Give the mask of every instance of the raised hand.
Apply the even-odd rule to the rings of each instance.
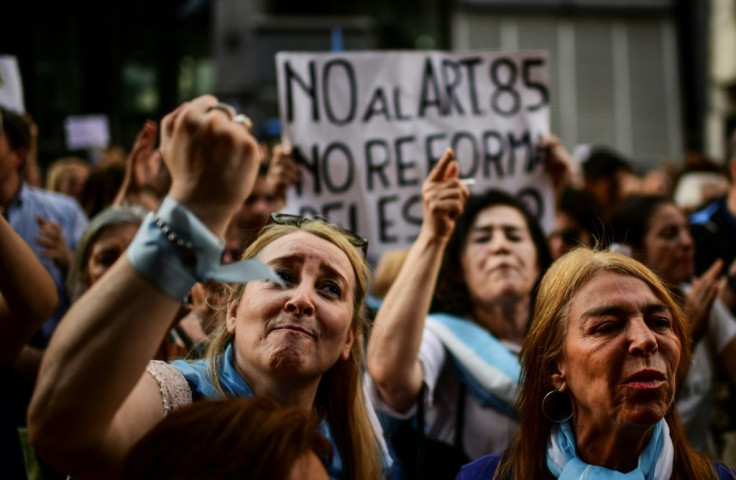
[[[147,207],[151,206],[138,197],[143,190],[154,183],[159,171],[161,162],[161,155],[155,148],[155,143],[157,131],[157,126],[155,122],[147,120],[137,136],[132,149],[126,161],[125,177],[113,203],[115,205],[121,205],[125,200],[134,204],[143,204]]]
[[[714,262],[709,269],[698,278],[694,278],[692,284],[692,288],[685,298],[685,311],[691,323],[691,334],[693,346],[699,340],[707,329],[711,309],[714,301],[718,293],[719,285],[719,277],[724,263],[719,259]]]
[[[558,199],[567,184],[571,184],[575,187],[582,187],[582,179],[577,165],[558,137],[554,135],[549,135],[540,142],[539,148],[543,150],[545,154],[544,161],[544,167],[551,178]]]
[[[437,238],[444,239],[449,238],[455,226],[455,222],[462,212],[469,193],[468,187],[459,180],[459,167],[455,159],[453,151],[449,147],[442,157],[429,174],[422,187],[422,191],[424,210],[424,220],[422,226],[422,231]]]
[[[291,148],[280,145],[276,145],[273,149],[272,156],[268,171],[267,178],[268,185],[274,193],[281,198],[285,198],[285,193],[288,188],[296,183],[299,179],[299,171],[296,163],[291,153]]]
[[[240,207],[252,188],[260,163],[260,149],[245,124],[233,120],[235,113],[231,108],[218,103],[216,97],[205,95],[182,105],[163,119],[160,150],[171,175],[172,183],[169,195],[188,208],[217,235],[222,237],[232,216]]]
[[[64,271],[68,271],[70,265],[72,260],[73,254],[67,246],[60,224],[38,215],[36,219],[39,229],[39,236],[34,240],[44,249],[40,252],[42,256],[51,260]]]

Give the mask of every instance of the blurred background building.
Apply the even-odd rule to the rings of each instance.
[[[251,113],[257,124],[275,130],[268,120],[277,118],[274,54],[278,51],[388,49],[548,49],[551,58],[552,128],[571,150],[577,144],[601,143],[610,145],[630,156],[642,170],[667,158],[679,160],[688,149],[724,157],[727,134],[736,126],[736,2],[732,0],[401,0],[304,1],[290,0],[148,0],[109,1],[75,0],[53,2],[27,0],[0,7],[4,24],[0,32],[0,53],[17,56],[23,77],[26,107],[40,126],[40,157],[42,164],[65,153],[63,120],[71,114],[105,114],[109,116],[112,142],[128,147],[145,118],[158,119],[181,101],[209,91]]]

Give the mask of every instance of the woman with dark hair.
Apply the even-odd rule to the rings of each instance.
[[[555,223],[553,229],[547,236],[552,258],[556,259],[573,249],[582,246],[593,247],[596,238],[600,238],[603,231],[603,216],[602,211],[595,196],[586,190],[567,187],[563,191],[558,203],[555,215]]]
[[[378,408],[394,418],[408,420],[417,412],[421,440],[444,449],[437,452],[427,450],[417,465],[404,465],[416,478],[445,478],[456,473],[463,460],[505,448],[517,432],[518,414],[514,408],[519,369],[517,354],[529,324],[532,291],[539,277],[551,261],[545,237],[536,221],[515,197],[494,189],[478,196],[469,196],[467,188],[460,180],[452,151],[448,150],[429,175],[423,186],[424,218],[420,234],[412,246],[401,270],[377,314],[368,347],[367,366]]]
[[[524,341],[521,354],[522,382],[519,400],[520,427],[518,436],[509,450],[478,459],[461,470],[457,479],[603,479],[700,480],[736,478],[731,470],[720,464],[714,464],[690,447],[674,406],[675,393],[690,364],[690,337],[687,319],[663,282],[650,270],[639,262],[621,254],[579,248],[555,261],[540,283],[532,326]]]
[[[165,479],[198,480],[208,478],[224,480],[251,479],[328,480],[326,468],[331,462],[332,450],[329,442],[319,431],[319,420],[308,411],[294,407],[282,407],[266,396],[223,400],[205,400],[175,411],[159,423],[134,446],[126,458],[122,476],[123,480]]]
[[[685,216],[672,201],[663,196],[643,195],[630,197],[622,204],[612,219],[613,237],[616,247],[625,251],[657,273],[669,287],[685,312],[691,329],[693,361],[685,381],[680,384],[677,407],[690,443],[698,450],[713,457],[717,457],[716,447],[710,427],[710,421],[715,385],[715,365],[723,370],[732,384],[736,386],[736,320],[717,296],[718,278],[722,265],[719,260],[699,278],[694,278],[694,245]]]

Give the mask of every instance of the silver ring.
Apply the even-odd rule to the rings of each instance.
[[[253,123],[252,121],[247,115],[243,114],[236,114],[232,119],[234,122],[239,123],[243,125],[250,130],[251,128],[252,130]]]
[[[208,108],[205,112],[209,112],[215,110],[219,110],[228,115],[232,121],[236,115],[236,110],[231,105],[221,102],[215,105]]]

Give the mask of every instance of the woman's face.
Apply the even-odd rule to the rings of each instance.
[[[566,212],[558,211],[555,216],[555,223],[553,231],[548,235],[548,243],[553,260],[559,258],[573,249],[581,246],[590,246],[592,242],[591,234],[582,227],[582,225]]]
[[[60,176],[58,186],[58,192],[65,193],[75,198],[80,199],[85,184],[89,176],[89,170],[81,165],[76,165],[72,164],[67,166]]]
[[[231,303],[228,308],[227,329],[235,337],[234,341],[237,366],[247,379],[254,380],[265,375],[284,374],[316,381],[340,359],[348,360],[354,337],[352,324],[355,280],[352,266],[346,254],[330,242],[306,232],[300,231],[276,239],[265,247],[257,257],[280,275],[286,285],[281,287],[273,283],[259,281],[247,283],[238,304]]]
[[[102,276],[115,262],[124,252],[135,236],[139,226],[132,224],[120,224],[106,228],[98,237],[92,245],[89,257],[86,265],[87,283],[88,288],[98,281]]]
[[[510,206],[500,205],[486,208],[478,214],[469,232],[461,257],[465,280],[474,303],[481,304],[494,301],[503,295],[516,298],[529,295],[539,274],[536,248],[523,216],[518,210]]]
[[[668,203],[660,205],[654,212],[650,218],[644,244],[644,255],[643,262],[667,281],[674,284],[678,284],[689,280],[693,277],[694,265],[694,245],[688,229],[686,219],[676,206]]]
[[[570,394],[573,398],[576,427],[592,428],[598,431],[611,432],[621,425],[652,425],[664,417],[674,401],[676,372],[680,357],[681,345],[673,330],[673,317],[671,312],[643,281],[632,276],[603,271],[585,284],[574,296],[570,305],[566,335],[561,359],[558,363],[558,372],[551,377],[557,389]]]

